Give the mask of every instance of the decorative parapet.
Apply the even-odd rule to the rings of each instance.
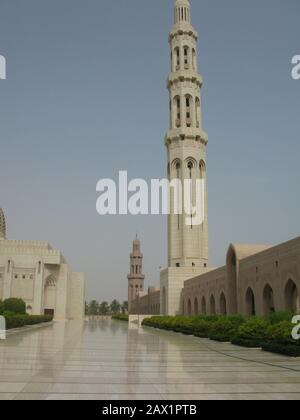
[[[177,141],[184,141],[188,139],[198,142],[203,145],[206,146],[208,143],[208,134],[203,131],[199,129],[192,128],[188,128],[184,127],[185,128],[181,128],[170,130],[168,131],[165,137],[165,144],[167,148],[172,142]]]
[[[188,81],[194,83],[199,87],[201,88],[203,85],[203,77],[198,72],[194,71],[181,71],[183,70],[175,72],[171,72],[167,80],[167,88],[169,89],[175,84],[179,82],[183,82]]]
[[[66,261],[60,251],[52,249],[49,243],[44,241],[17,240],[5,240],[0,242],[0,254],[19,255],[33,255],[38,257],[42,259],[44,263],[55,264],[59,264]]]
[[[187,35],[193,37],[197,42],[198,38],[198,34],[196,30],[188,23],[179,23],[181,24],[176,24],[170,32],[169,35],[169,43],[171,43],[174,38],[179,35],[180,36]]]

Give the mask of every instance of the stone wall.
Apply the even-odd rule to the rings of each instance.
[[[206,314],[233,314],[238,313],[248,315],[264,315],[273,311],[290,310],[294,312],[300,312],[299,292],[300,288],[300,237],[274,247],[262,245],[230,245],[226,260],[226,266],[186,281],[182,293],[182,311],[185,315]]]

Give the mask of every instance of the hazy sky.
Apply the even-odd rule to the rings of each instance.
[[[96,183],[101,178],[116,178],[119,170],[128,170],[130,178],[157,178],[166,176],[166,153],[163,140],[168,126],[168,96],[166,80],[169,69],[168,33],[173,23],[173,0],[0,0],[0,53],[7,58],[7,80],[0,82],[0,205],[6,211],[8,238],[47,240],[55,247],[61,249],[74,270],[85,272],[87,277],[87,298],[105,299],[126,298],[131,242],[137,231],[142,240],[146,285],[159,283],[159,267],[166,266],[167,245],[166,236],[166,218],[158,216],[141,216],[99,217],[96,212]],[[226,250],[230,242],[278,243],[299,235],[300,82],[291,78],[291,58],[300,52],[300,0],[191,0],[193,24],[199,33],[199,66],[205,82],[202,92],[204,129],[208,132],[209,229],[211,265],[217,266],[224,263]]]

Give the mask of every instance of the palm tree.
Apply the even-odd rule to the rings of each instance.
[[[96,300],[92,300],[89,305],[89,315],[98,315],[98,309],[99,305],[97,301]]]
[[[121,306],[122,313],[124,314],[128,312],[128,301],[124,301]]]
[[[112,314],[116,314],[121,312],[120,311],[121,306],[119,302],[115,299],[111,302],[110,309]]]
[[[109,313],[110,307],[109,309],[109,305],[105,300],[103,303],[102,301],[100,305],[99,306],[99,314],[102,315],[107,315]]]

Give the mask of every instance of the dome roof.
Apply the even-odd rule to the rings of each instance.
[[[0,239],[5,239],[6,235],[6,227],[5,216],[3,211],[1,207],[0,209]]]

